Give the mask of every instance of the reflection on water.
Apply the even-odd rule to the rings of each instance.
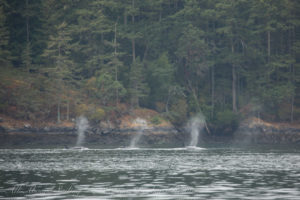
[[[192,149],[179,148],[175,149],[103,149],[73,150],[51,149],[28,149],[12,150],[4,149],[0,150],[0,199],[6,199],[11,196],[15,199],[127,199],[246,199],[297,199],[300,195],[300,150],[295,149],[281,150],[265,150],[222,148]]]

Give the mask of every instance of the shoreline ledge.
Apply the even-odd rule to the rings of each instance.
[[[46,145],[71,146],[76,144],[77,136],[77,130],[75,124],[73,123],[66,126],[46,126],[34,127],[29,124],[25,124],[21,127],[4,126],[0,123],[0,145],[3,147],[26,145]],[[248,118],[240,123],[239,127],[232,135],[225,138],[224,142],[228,143],[237,144],[300,144],[300,127],[287,124],[277,123],[269,123],[256,118]],[[134,127],[129,124],[118,126],[108,122],[103,122],[96,126],[90,126],[85,133],[85,143],[88,145],[111,146],[128,146],[132,138],[139,132],[138,127]],[[166,145],[173,146],[177,146],[181,147],[186,145],[191,135],[182,128],[178,129],[168,123],[169,124],[162,124],[158,126],[154,125],[150,125],[143,132],[139,145],[144,146]],[[200,137],[200,143],[203,144],[216,141],[220,143],[223,140],[221,136],[206,134],[202,133]]]
[[[69,126],[33,127],[29,126],[25,127],[11,128],[0,126],[0,146],[16,146],[24,144],[25,145],[57,145],[61,146],[68,145],[75,145],[77,138],[77,130],[74,123],[74,126],[70,127]],[[100,145],[129,146],[131,139],[140,131],[136,128],[132,127],[121,127],[123,128],[112,126],[108,127],[92,126],[85,131],[85,143],[88,145]],[[151,126],[144,130],[139,145],[143,146],[152,145],[170,145],[183,146],[184,144],[185,133],[179,132],[173,127],[169,125],[167,126]]]
[[[250,118],[241,122],[239,127],[233,135],[235,142],[245,143],[264,144],[300,144],[300,127],[292,125],[280,123],[269,123],[257,118]]]

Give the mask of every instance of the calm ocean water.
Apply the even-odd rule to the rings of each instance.
[[[0,199],[128,199],[300,199],[300,148],[252,147],[208,147],[193,149],[180,148],[116,149],[89,149],[85,150],[57,149],[0,149]]]

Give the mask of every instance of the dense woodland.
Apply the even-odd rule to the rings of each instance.
[[[92,121],[97,122],[104,119],[116,120],[119,116],[137,107],[153,109],[160,113],[160,117],[169,119],[175,124],[183,124],[189,116],[202,111],[209,123],[219,127],[236,124],[238,120],[248,116],[255,116],[269,121],[292,122],[300,119],[300,1],[296,0],[0,0],[0,113],[19,119],[34,120],[50,120],[60,122],[84,114]]]

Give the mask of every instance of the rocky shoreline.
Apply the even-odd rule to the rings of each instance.
[[[297,127],[285,124],[280,124],[268,123],[262,120],[255,118],[252,118],[245,120],[241,123],[239,127],[233,136],[235,142],[243,143],[262,144],[300,144],[300,127]]]
[[[45,145],[72,146],[76,144],[77,136],[77,130],[75,126],[71,127],[63,127],[59,126],[55,127],[32,127],[30,126],[18,128],[8,128],[0,126],[0,145],[5,146],[28,145],[32,144],[37,145]],[[85,142],[87,145],[112,146],[129,146],[131,139],[140,131],[135,128],[124,128],[90,127],[85,132]],[[144,130],[140,141],[139,145],[144,146],[162,145],[183,146],[184,144],[185,133],[180,133],[173,127],[167,126],[169,127],[151,127]]]
[[[26,124],[22,127],[15,128],[0,126],[0,143],[1,147],[6,147],[22,145],[37,145],[60,146],[73,146],[76,144],[77,136],[77,130],[75,124],[72,126],[56,126],[34,127]],[[300,144],[300,127],[282,126],[279,124],[271,124],[255,118],[250,118],[242,122],[233,135],[226,138],[226,142],[246,144]],[[86,145],[95,145],[99,147],[112,146],[120,147],[128,146],[131,140],[139,131],[138,127],[126,126],[119,127],[106,123],[102,123],[101,126],[90,126],[85,132],[85,141]],[[181,147],[186,145],[190,138],[190,135],[183,129],[178,130],[170,124],[159,126],[150,126],[144,130],[139,145],[142,146],[174,146]],[[200,138],[201,143],[212,141],[223,141],[218,136],[205,133],[204,132]]]

